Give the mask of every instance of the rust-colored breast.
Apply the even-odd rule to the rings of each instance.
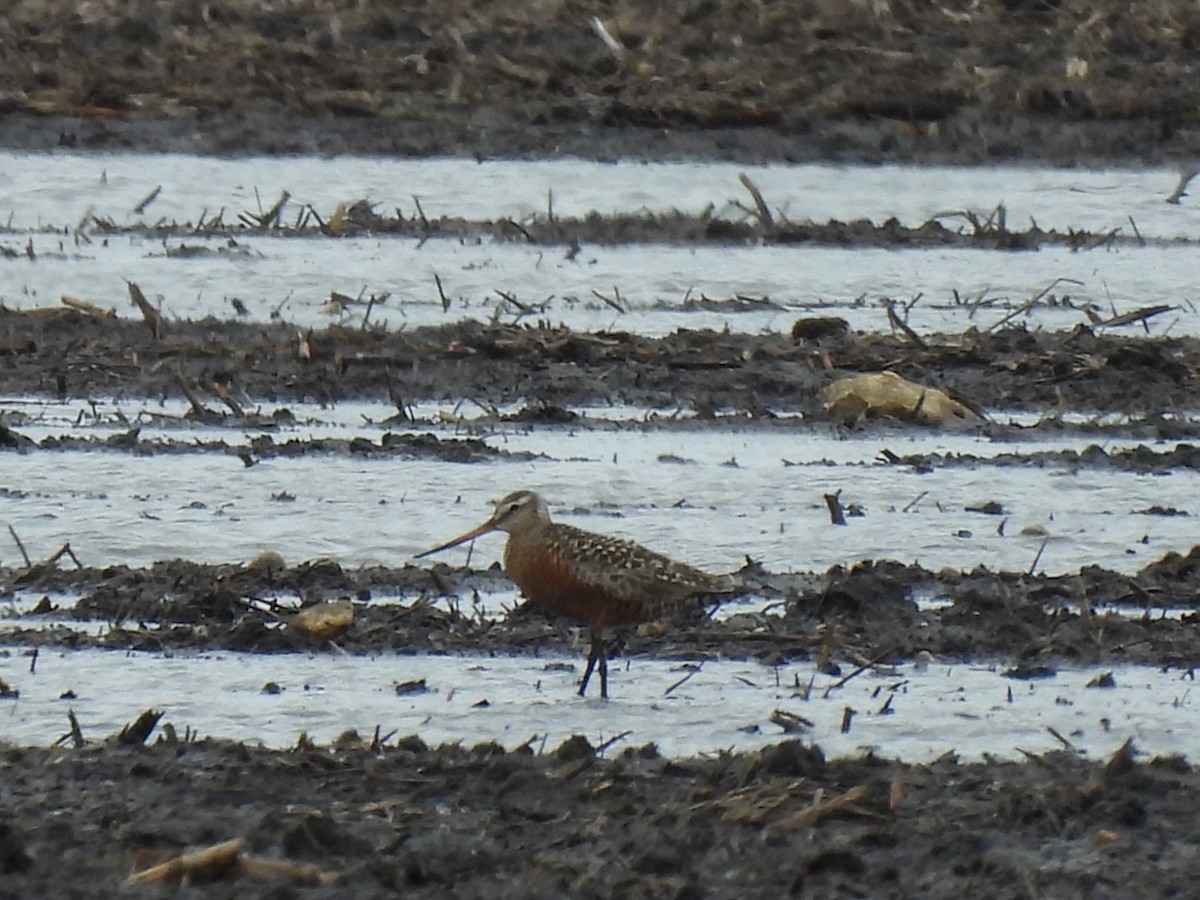
[[[506,572],[530,601],[554,613],[578,619],[595,629],[639,623],[650,618],[645,604],[633,597],[619,597],[599,584],[587,580],[580,571],[552,541],[524,540],[510,536],[505,549],[504,562]]]
[[[728,581],[671,560],[630,541],[591,533],[565,524],[547,523],[544,527],[518,535],[510,535],[505,551],[505,570],[530,601],[553,612],[582,620],[594,629],[640,623],[667,615],[703,594],[728,593]]]

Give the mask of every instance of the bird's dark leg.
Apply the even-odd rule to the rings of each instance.
[[[601,687],[601,698],[605,700],[609,698],[607,682],[608,676],[607,653],[607,648],[602,642],[600,651],[599,668]]]
[[[578,693],[581,697],[585,695],[586,689],[595,666],[596,659],[595,652],[595,646],[594,643],[588,657],[584,675]]]
[[[600,678],[602,699],[608,699],[607,678],[608,673],[607,660],[607,648],[598,630],[593,630],[591,646],[584,674],[578,694],[584,697],[593,671],[598,668]]]

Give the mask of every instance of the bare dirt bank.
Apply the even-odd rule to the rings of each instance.
[[[429,748],[416,737],[379,744],[349,734],[339,747],[277,751],[217,742],[125,746],[115,742],[73,750],[0,748],[5,777],[0,787],[0,870],[8,896],[128,897],[175,895],[172,889],[124,884],[126,877],[183,849],[242,838],[244,854],[290,865],[218,865],[191,875],[182,896],[266,898],[503,897],[774,898],[788,896],[827,898],[1108,898],[1189,896],[1200,870],[1194,851],[1200,776],[1177,757],[1137,763],[1123,751],[1104,764],[1058,752],[1024,763],[964,764],[947,757],[925,766],[907,766],[873,758],[826,762],[818,751],[790,740],[755,754],[691,760],[661,760],[651,745],[599,760],[586,740],[577,737],[546,753],[492,746]]]
[[[1200,380],[1200,342],[1191,338],[1130,337],[1112,330],[1080,328],[1069,334],[1012,328],[955,335],[863,334],[840,327],[814,338],[804,336],[803,319],[794,331],[798,337],[682,329],[659,339],[623,332],[579,333],[563,326],[486,324],[470,321],[398,332],[337,326],[299,333],[293,326],[213,320],[165,323],[161,338],[139,320],[93,317],[63,308],[28,311],[0,310],[0,391],[68,397],[195,397],[200,410],[224,406],[221,394],[244,400],[249,410],[255,402],[333,401],[362,398],[398,404],[466,398],[495,405],[528,403],[527,420],[553,422],[571,414],[560,407],[610,403],[687,410],[709,419],[719,410],[768,420],[774,412],[795,412],[832,421],[823,411],[819,390],[841,375],[888,369],[922,384],[949,390],[972,407],[1125,414],[1146,420],[1163,437],[1186,437],[1192,429],[1185,418],[1167,421],[1161,417],[1178,409]]]
[[[1194,159],[1200,149],[1200,84],[1192,71],[1200,36],[1200,11],[1187,0],[1132,5],[1114,0],[975,0],[866,2],[716,3],[709,0],[606,4],[568,0],[527,3],[428,0],[396,7],[345,0],[191,2],[35,0],[18,4],[0,23],[0,144],[11,147],[163,150],[226,154],[357,153],[411,156],[462,154],[485,157],[702,158],[769,160],[1152,162]]]

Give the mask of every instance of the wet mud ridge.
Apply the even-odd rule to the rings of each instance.
[[[730,413],[765,422],[780,413],[799,413],[815,421],[835,422],[820,393],[839,376],[885,370],[948,392],[972,409],[1042,411],[1050,419],[1063,410],[1125,415],[1144,432],[1170,439],[1194,435],[1188,419],[1169,415],[1200,384],[1200,342],[1193,338],[1130,337],[1115,328],[1081,326],[1071,333],[1035,332],[1016,327],[957,335],[919,335],[904,327],[890,335],[853,333],[837,318],[799,318],[789,335],[754,335],[681,329],[661,339],[622,332],[577,332],[563,326],[466,322],[399,332],[338,326],[301,332],[283,323],[253,324],[220,320],[146,323],[61,309],[0,310],[0,391],[84,399],[186,397],[193,421],[270,428],[288,423],[288,411],[255,412],[259,405],[368,399],[394,404],[396,425],[405,424],[407,405],[424,400],[455,402],[465,397],[492,408],[523,401],[527,410],[517,418],[529,424],[570,424],[570,406],[614,404],[683,411],[702,421]],[[2,441],[9,448],[27,447],[12,433]],[[19,429],[20,418],[11,418],[9,429]]]
[[[1192,76],[1200,14],[1189,0],[1140,3],[1032,0],[744,5],[677,0],[651,5],[410,3],[402,11],[345,0],[308,0],[276,6],[245,0],[199,5],[189,2],[39,0],[18,5],[0,26],[0,112],[6,119],[0,138],[6,146],[144,149],[215,153],[366,153],[497,157],[724,158],[752,161],[825,159],[959,161],[1030,159],[1056,162],[1193,159],[1200,148],[1200,88]]]
[[[653,745],[600,755],[581,737],[555,748],[427,747],[418,737],[364,739],[350,732],[329,749],[302,743],[288,752],[221,743],[167,740],[144,747],[128,734],[78,749],[1,748],[5,777],[0,785],[0,872],[10,896],[159,896],[183,882],[188,896],[376,898],[391,897],[532,897],[761,898],[774,897],[983,898],[1189,896],[1199,872],[1194,852],[1200,775],[1179,757],[1137,761],[1129,745],[1102,763],[1064,752],[1045,754],[1028,763],[963,764],[948,756],[928,765],[908,766],[871,757],[827,762],[817,750],[790,740],[756,754],[687,760],[659,759]],[[1138,848],[1152,848],[1159,865],[1144,869]],[[188,798],[185,811],[164,796]],[[47,798],[53,798],[55,816],[46,816]]]
[[[1061,665],[1140,663],[1189,670],[1200,657],[1200,636],[1194,627],[1200,608],[1200,546],[1183,555],[1172,551],[1132,576],[1093,566],[1065,575],[938,571],[882,560],[820,574],[773,574],[752,561],[734,576],[739,593],[725,602],[726,615],[714,620],[690,619],[677,628],[642,630],[624,637],[624,653],[685,659],[755,659],[769,665],[816,658],[835,660],[828,665],[884,664],[913,659],[924,652],[944,661],[982,661],[1004,665],[1020,678],[1031,672],[1048,675]],[[484,616],[457,598],[512,586],[498,568],[417,567],[345,569],[327,558],[288,567],[273,553],[244,564],[204,565],[184,560],[164,561],[147,568],[84,566],[68,549],[54,558],[19,569],[0,569],[0,587],[10,598],[14,590],[44,597],[25,613],[4,619],[4,642],[16,646],[161,650],[328,651],[331,639],[345,653],[436,652],[534,653],[570,647],[578,626],[523,603],[503,617]],[[307,607],[332,607],[345,613],[319,626],[297,614]],[[770,612],[749,611],[748,597],[770,600]],[[938,604],[918,605],[917,596],[938,598]],[[60,609],[62,592],[79,598]]]
[[[1139,233],[1136,221],[1096,233],[1081,227],[1043,228],[1033,221],[1023,229],[1010,226],[1003,203],[984,213],[966,209],[945,211],[912,227],[892,217],[878,224],[865,218],[848,221],[791,221],[783,210],[776,209],[746,174],[739,176],[748,194],[745,200],[731,200],[719,208],[712,204],[696,213],[676,211],[588,214],[577,218],[554,213],[552,194],[546,213],[478,221],[457,216],[427,216],[417,200],[415,213],[406,216],[402,210],[383,211],[367,198],[340,204],[324,215],[310,204],[301,205],[289,222],[283,214],[291,195],[285,190],[272,208],[229,215],[224,209],[183,222],[171,219],[126,223],[90,213],[74,232],[101,239],[116,236],[146,236],[164,240],[166,257],[179,259],[234,258],[251,253],[237,241],[245,237],[330,238],[384,236],[419,240],[448,239],[565,248],[564,257],[573,260],[584,246],[619,246],[647,243],[699,246],[816,246],[923,249],[951,247],[1007,251],[1032,251],[1047,247],[1062,247],[1078,252],[1117,248],[1186,246],[1195,242],[1188,237],[1148,238]],[[36,257],[31,245],[0,244],[0,254],[7,258]],[[1163,199],[1177,204],[1190,184],[1190,177]],[[225,237],[226,245],[215,247],[199,239]],[[623,310],[618,298],[608,302],[618,312]]]

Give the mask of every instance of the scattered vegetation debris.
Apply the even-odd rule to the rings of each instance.
[[[133,746],[144,744],[163,715],[162,711],[148,709],[143,712],[131,723],[125,726],[115,739],[118,744]]]
[[[396,684],[394,689],[396,694],[399,696],[430,693],[431,689],[427,686],[425,677]]]
[[[1023,662],[1002,672],[1002,677],[1020,680],[1034,680],[1051,678],[1057,676],[1057,669],[1049,665]]]
[[[470,321],[391,332],[333,326],[301,331],[282,323],[172,321],[166,338],[155,340],[140,322],[127,318],[95,319],[70,309],[0,311],[0,352],[6,351],[5,384],[8,393],[37,392],[59,383],[62,396],[87,398],[101,394],[184,397],[193,409],[188,419],[242,429],[248,424],[268,430],[245,444],[220,446],[221,452],[249,452],[255,460],[320,448],[343,452],[344,443],[325,439],[278,441],[268,431],[287,419],[249,413],[244,398],[274,396],[281,404],[313,396],[373,399],[410,405],[431,397],[465,396],[492,410],[516,396],[554,397],[554,402],[531,403],[533,421],[566,422],[577,405],[617,403],[643,407],[695,409],[700,420],[720,420],[737,411],[765,422],[784,412],[827,417],[831,385],[856,373],[905,372],[918,385],[926,372],[947,373],[938,388],[969,410],[977,407],[1042,411],[1047,417],[1035,427],[1062,430],[1054,415],[1066,404],[1126,414],[1130,420],[1102,430],[1143,427],[1169,440],[1200,436],[1200,426],[1183,418],[1169,421],[1146,411],[1164,409],[1200,367],[1200,340],[1184,337],[1163,340],[1081,331],[1065,342],[1062,334],[1013,328],[959,335],[924,335],[925,350],[897,337],[848,332],[825,338],[818,349],[779,334],[720,333],[683,329],[655,338],[620,332],[585,333],[543,323],[524,325]],[[359,450],[374,453],[434,453],[435,436],[414,434],[399,444],[365,441]],[[891,418],[929,417],[935,406],[931,388],[917,387]],[[219,384],[247,415],[239,417],[223,399],[220,413],[204,404],[216,370],[229,376]],[[0,448],[58,447],[71,441],[57,436],[34,442],[21,438],[11,417],[5,424],[15,438],[0,437]],[[444,439],[444,452],[472,450],[472,458],[504,455],[502,450],[465,438]],[[843,420],[865,425],[870,406],[847,396]],[[182,443],[138,440],[132,452],[180,452]],[[80,352],[96,363],[63,374],[62,360]],[[1027,430],[987,423],[1000,436]],[[965,426],[983,421],[952,407]],[[656,415],[655,427],[671,427],[676,417]],[[1110,456],[1133,459],[1125,450],[1113,450]]]
[[[1193,179],[1200,173],[1200,169],[1193,167],[1188,167],[1181,172],[1178,183],[1169,196],[1164,201],[1170,204],[1178,205],[1184,197],[1188,196],[1187,189]]]
[[[345,630],[352,624],[355,615],[354,604],[349,600],[341,599],[320,603],[304,608],[291,617],[289,624],[292,629],[306,635],[319,638],[327,638]]]
[[[1137,750],[1133,737],[1129,737],[1113,754],[1104,766],[1105,778],[1113,778],[1127,775],[1134,767]]]
[[[815,727],[815,723],[808,718],[778,708],[773,710],[768,720],[781,728],[784,734],[796,734]]]
[[[67,295],[60,296],[60,302],[65,306],[76,311],[95,318],[102,319],[111,318],[115,316],[115,308],[103,309],[86,301]]]
[[[693,465],[697,463],[694,459],[687,458],[671,453],[663,453],[656,457],[657,462],[666,464],[685,465]]]
[[[284,880],[303,886],[319,886],[332,884],[338,877],[336,872],[325,870],[312,863],[298,863],[246,854],[247,840],[238,838],[204,848],[173,856],[165,861],[135,871],[128,879],[131,884],[183,886],[221,880],[271,881]]]
[[[167,331],[166,323],[162,316],[147,299],[139,286],[130,280],[127,284],[132,303],[138,308],[151,332],[156,339],[160,341],[166,337]]]
[[[873,818],[873,814],[858,810],[855,804],[870,794],[870,787],[862,783],[829,800],[822,800],[819,796],[808,806],[790,815],[771,823],[771,827],[783,830],[804,830],[814,827],[823,820],[834,816],[850,814]]]
[[[847,524],[843,507],[840,501],[840,496],[843,490],[839,488],[835,493],[825,493],[823,496],[827,506],[832,525],[843,526]]]
[[[504,417],[509,421],[534,424],[555,425],[570,424],[579,420],[580,416],[577,412],[552,404],[541,404],[537,406],[527,406],[515,413],[510,417]]]
[[[553,752],[554,758],[561,762],[572,762],[582,759],[590,759],[595,757],[595,749],[585,736],[575,734],[565,739]]]
[[[859,424],[871,417],[886,416],[934,425],[961,424],[975,424],[982,421],[979,415],[941,390],[918,385],[890,371],[845,377],[837,380],[821,391],[825,412],[848,424]]]
[[[965,506],[964,511],[978,513],[987,515],[1000,516],[1005,515],[1005,510],[1002,503],[993,500],[989,500],[981,504]]]
[[[829,316],[811,316],[796,320],[791,329],[790,334],[794,341],[803,341],[818,342],[825,338],[846,335],[850,330],[849,323],[841,317]]]
[[[1126,313],[1115,315],[1107,319],[1093,318],[1093,324],[1097,327],[1118,327],[1133,324],[1142,324],[1146,332],[1150,333],[1147,324],[1148,320],[1177,308],[1173,305],[1167,304],[1160,304],[1151,306],[1142,307]]]

